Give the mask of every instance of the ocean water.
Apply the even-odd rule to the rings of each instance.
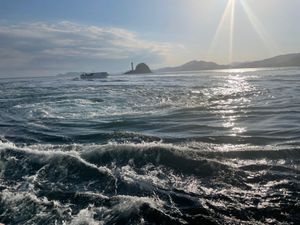
[[[66,224],[101,224],[105,225],[158,224],[174,225],[181,224],[300,224],[300,70],[293,68],[288,69],[207,71],[187,73],[142,75],[115,75],[103,80],[86,81],[55,77],[14,79],[0,79],[0,224]]]

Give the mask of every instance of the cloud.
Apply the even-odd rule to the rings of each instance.
[[[183,49],[183,47],[177,44],[150,41],[141,39],[136,33],[123,29],[110,27],[87,26],[66,21],[56,23],[47,23],[43,22],[27,23],[12,25],[4,24],[0,25],[0,69],[1,73],[20,75],[25,72],[34,75],[38,73],[48,73],[64,71],[83,71],[103,69],[116,71],[120,70],[132,60],[145,61],[155,64],[162,64],[169,60],[178,49]]]

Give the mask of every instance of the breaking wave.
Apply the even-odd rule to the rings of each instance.
[[[143,223],[160,224],[225,224],[250,224],[254,221],[265,223],[296,222],[300,207],[298,202],[299,182],[296,178],[300,175],[298,168],[300,157],[298,150],[230,151],[225,152],[211,151],[211,145],[202,144],[203,149],[197,149],[181,145],[164,144],[159,142],[141,143],[109,143],[105,145],[84,145],[68,146],[69,150],[64,150],[67,146],[46,146],[19,147],[9,142],[2,142],[0,151],[1,163],[1,197],[0,218],[2,222],[9,224],[53,224],[139,224]]]

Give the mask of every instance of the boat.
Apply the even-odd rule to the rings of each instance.
[[[110,75],[106,72],[97,72],[95,73],[84,73],[80,75],[80,78],[83,79],[101,79],[106,78]]]

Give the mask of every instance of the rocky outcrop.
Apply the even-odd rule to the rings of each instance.
[[[125,73],[126,74],[145,74],[152,73],[152,72],[147,64],[143,63],[141,63],[137,65],[135,69],[136,70],[132,70]]]

